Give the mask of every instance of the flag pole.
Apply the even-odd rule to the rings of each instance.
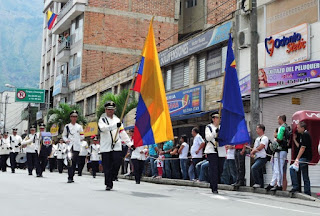
[[[121,123],[124,117],[125,110],[127,106],[128,100],[130,96],[130,94],[132,90],[135,79],[136,79],[138,70],[139,70],[142,57],[142,54],[140,57],[139,63],[140,62],[134,74],[134,76],[131,83],[127,97],[123,108],[122,113],[120,117],[120,121]],[[117,136],[119,132],[120,127],[119,129],[118,127],[115,135],[115,138],[114,139],[116,139]],[[154,16],[152,16],[151,22],[153,22],[154,18]],[[113,143],[116,141],[114,140],[113,141]],[[113,147],[114,145],[115,144],[112,144]]]

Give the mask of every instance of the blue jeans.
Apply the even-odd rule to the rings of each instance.
[[[184,180],[188,180],[188,159],[180,159],[180,164],[182,176]]]
[[[156,155],[150,155],[150,164],[152,176],[157,176],[157,167],[155,163],[155,158],[159,157]]]
[[[188,173],[189,177],[190,180],[194,180],[195,178],[195,167],[193,163],[191,163],[188,169]]]
[[[198,170],[196,165],[204,159],[200,158],[192,158],[192,162],[194,166],[194,174],[196,179],[198,179],[199,178],[200,170],[199,168]]]
[[[252,176],[253,176],[254,184],[259,184],[262,189],[264,186],[263,171],[264,167],[267,162],[267,159],[265,158],[257,158],[251,168]]]
[[[163,173],[165,178],[170,178],[170,179],[172,178],[171,171],[170,160],[164,160],[164,171],[163,169],[164,173]]]
[[[200,168],[199,181],[208,181],[209,178],[208,177],[209,161],[206,160],[202,163],[201,164]],[[198,164],[200,164],[199,162]]]
[[[170,161],[171,166],[172,170],[172,175],[173,179],[180,179],[181,177],[180,167],[178,166],[180,166],[179,163],[179,159],[174,159]]]
[[[236,182],[237,178],[236,168],[235,161],[234,159],[229,159],[225,160],[223,171],[221,178],[221,183],[224,184],[230,185]]]
[[[311,195],[310,182],[310,181],[308,173],[308,164],[306,163],[299,163],[299,168],[301,171],[304,183],[304,193],[310,195]],[[298,172],[297,172],[292,168],[290,168],[290,177],[291,175],[292,185],[294,190],[299,191],[298,176]],[[305,158],[300,158],[299,162],[310,162]]]

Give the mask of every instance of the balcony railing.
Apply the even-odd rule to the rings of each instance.
[[[63,7],[60,12],[57,18],[57,23],[70,11],[73,5],[73,0],[69,0]]]
[[[59,53],[63,50],[69,50],[70,48],[70,36],[66,39],[65,37],[61,42],[60,44],[59,42],[58,49],[58,53]]]

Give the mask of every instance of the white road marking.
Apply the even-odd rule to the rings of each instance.
[[[276,206],[264,204],[258,203],[242,200],[236,199],[236,201],[245,203],[250,204],[262,206],[272,208],[279,209],[283,210],[296,212],[303,213],[311,214],[316,215],[320,215],[320,213],[316,213],[310,212],[299,210],[287,208],[279,206]]]

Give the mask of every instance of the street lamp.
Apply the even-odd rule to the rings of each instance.
[[[3,133],[7,132],[6,131],[6,122],[7,110],[7,106],[9,97],[8,94],[5,96],[5,107],[4,118],[3,129]],[[5,84],[5,87],[12,88],[17,88],[14,86],[9,84]]]

